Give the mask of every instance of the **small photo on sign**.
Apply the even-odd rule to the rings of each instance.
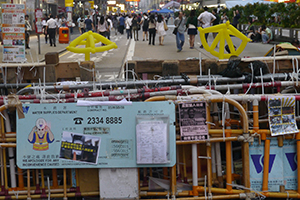
[[[283,123],[295,123],[294,116],[295,115],[283,115],[282,117]]]
[[[96,164],[98,163],[98,157],[100,146],[101,138],[99,137],[87,135],[76,133],[68,132],[64,131],[62,135],[61,143],[60,156],[61,159],[65,159],[70,160]]]
[[[269,106],[272,107],[281,106],[281,99],[276,99],[274,100],[270,100],[269,102]]]
[[[282,107],[282,114],[294,114],[294,108],[292,107]]]
[[[277,124],[282,123],[281,116],[271,116],[270,119],[272,123],[273,124]]]
[[[276,115],[280,115],[281,113],[281,108],[269,108],[270,110],[270,116]]]
[[[273,125],[272,127],[271,125],[272,132],[275,133],[280,133],[284,131],[282,125]]]

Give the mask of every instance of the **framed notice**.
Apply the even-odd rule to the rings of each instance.
[[[295,97],[286,96],[286,97],[280,96],[282,97],[275,97],[269,98],[268,103],[268,108],[269,120],[271,135],[274,136],[289,134],[298,133],[298,129],[296,124],[295,115]]]
[[[169,120],[168,116],[139,116],[138,118],[137,116],[136,135],[137,161],[137,164],[161,164],[170,162],[169,153],[169,146],[168,142],[169,136],[169,130],[168,128]]]
[[[19,168],[26,169],[67,168],[118,168],[155,167],[170,167],[174,165],[176,161],[176,146],[175,117],[175,105],[170,102],[134,102],[130,105],[96,105],[80,106],[75,103],[55,104],[24,104],[23,107],[25,118],[17,119],[17,164]],[[137,152],[151,152],[151,157],[149,154],[145,157],[146,161],[141,164],[137,164]],[[151,151],[147,147],[146,141],[150,139],[148,133],[150,129],[155,137],[151,139]],[[136,124],[140,134],[136,135]]]
[[[208,139],[208,129],[206,123],[206,102],[202,101],[198,101],[200,102],[189,102],[179,103],[179,119],[180,127],[181,139],[184,140],[204,140]]]
[[[35,9],[35,19],[36,33],[38,34],[42,34],[43,32],[43,23],[42,25],[43,16],[42,9]]]
[[[23,4],[2,4],[2,22],[3,56],[3,62],[24,62],[26,61],[25,52],[25,5]]]

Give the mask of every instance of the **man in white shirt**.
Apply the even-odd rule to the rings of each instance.
[[[132,32],[131,28],[132,22],[132,17],[130,13],[129,16],[126,18],[125,23],[126,30],[127,34],[127,39],[132,39]]]
[[[203,24],[202,27],[202,28],[206,28],[211,26],[212,23],[216,18],[212,13],[208,12],[208,7],[205,6],[204,8],[204,12],[199,15],[198,17],[198,21]],[[205,36],[206,41],[207,41],[208,35],[210,33],[206,33]],[[200,48],[203,48],[203,45],[201,45]]]
[[[56,46],[55,41],[56,41],[55,37],[56,33],[56,28],[58,27],[57,23],[55,19],[53,19],[53,15],[51,13],[50,18],[47,22],[47,33],[49,34],[50,46],[54,45],[55,48]]]

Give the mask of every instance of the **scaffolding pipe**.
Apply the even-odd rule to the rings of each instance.
[[[8,149],[9,162],[10,168],[10,173],[11,183],[11,187],[13,188],[17,187],[16,180],[15,163],[14,148],[11,147],[9,148]],[[4,109],[3,114],[6,119],[5,120],[5,126],[6,132],[11,132],[11,128],[10,121],[8,114],[6,110],[5,111]],[[0,145],[2,146],[1,143]]]
[[[166,80],[144,80],[128,81],[110,82],[93,84],[91,83],[79,85],[66,85],[44,86],[45,91],[75,90],[82,89],[86,89],[93,90],[95,85],[96,88],[109,89],[112,87],[142,87],[146,85],[150,86],[154,86],[159,84],[164,85],[189,85],[193,82],[190,78],[186,79],[182,78],[178,79],[173,79],[171,78]],[[273,80],[278,80],[278,82],[285,80],[289,78],[288,74],[281,74],[277,76],[275,75],[273,76],[269,74],[267,75],[254,77],[262,80],[266,82]],[[223,81],[223,83],[232,82],[232,81],[236,82],[240,82],[245,80],[245,76],[237,79],[225,77],[221,77],[215,80],[218,82]],[[36,90],[40,90],[40,86],[30,87],[19,90],[16,94],[19,95],[27,93],[32,93]],[[210,78],[197,77],[197,84],[206,84],[209,82]],[[248,89],[250,84],[246,84]],[[215,87],[211,85],[212,89]],[[239,85],[241,84],[236,84]],[[252,84],[255,85],[257,84]]]
[[[198,185],[198,159],[197,154],[198,156],[197,149],[197,144],[192,144],[192,169],[193,185],[193,194],[195,197],[198,196],[198,193],[196,189]]]

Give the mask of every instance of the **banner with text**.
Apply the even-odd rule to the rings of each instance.
[[[295,140],[284,140],[284,147],[278,147],[278,143],[277,138],[271,138],[270,147],[269,168],[268,191],[280,192],[280,185],[284,185],[286,190],[297,190],[297,179],[296,142]],[[252,145],[250,145],[249,153],[250,155],[250,177],[251,187],[253,190],[260,191],[262,190],[264,158],[264,142],[263,140],[260,146],[257,138]]]
[[[204,140],[208,139],[208,129],[206,123],[206,102],[202,101],[200,102],[188,102],[180,103],[179,106],[179,119],[180,125],[181,139],[184,140]]]
[[[26,59],[25,54],[25,5],[23,4],[2,4],[2,23],[3,57],[3,62],[25,62]]]
[[[174,165],[176,160],[175,129],[175,107],[173,103],[165,102],[135,102],[131,105],[91,106],[78,106],[74,103],[62,104],[24,104],[23,107],[25,118],[21,119],[17,119],[17,164],[19,168],[25,169],[48,168],[108,168],[145,167],[149,166],[154,167],[170,167]],[[168,151],[162,154],[167,157],[169,162],[164,162],[156,161],[153,165],[143,164],[137,164],[136,133],[136,117],[140,116],[167,116],[169,121],[163,124],[163,133],[169,132],[163,143],[156,142],[153,145],[168,143]]]

